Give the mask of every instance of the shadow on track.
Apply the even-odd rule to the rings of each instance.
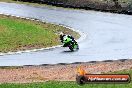
[[[61,53],[73,53],[79,51],[77,50],[72,51],[68,50],[64,50],[66,51],[62,51]]]

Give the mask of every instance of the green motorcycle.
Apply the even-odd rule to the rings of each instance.
[[[72,51],[80,49],[79,48],[79,47],[78,43],[74,40],[74,41],[70,38],[66,36],[63,38],[63,41],[64,45],[62,46],[66,47],[70,47],[68,48]]]

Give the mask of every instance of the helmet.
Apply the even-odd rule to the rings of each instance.
[[[60,32],[59,35],[62,36],[65,34],[62,32]]]
[[[63,38],[64,34],[63,32],[60,32],[59,35],[61,39]]]

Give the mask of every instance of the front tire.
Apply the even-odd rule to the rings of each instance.
[[[76,43],[77,49],[76,47],[77,51],[79,49],[79,45],[77,44]]]

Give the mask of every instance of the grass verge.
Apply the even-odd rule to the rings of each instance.
[[[60,26],[52,24],[39,22],[35,21],[34,21],[23,19],[18,18],[9,16],[1,15],[0,16],[0,52],[18,51],[19,50],[35,49],[38,48],[54,46],[60,44],[59,40],[59,36],[56,34],[61,31],[67,34],[69,34],[73,35],[76,39],[80,37],[81,36],[77,33],[67,28]]]
[[[74,82],[72,82],[68,81],[70,82],[66,81],[68,82],[64,81],[65,82],[57,81],[47,81],[49,82],[39,83],[25,83],[21,84],[9,83],[5,83],[0,85],[0,88],[131,88],[132,86],[132,82],[128,84],[93,84],[79,85]],[[112,72],[115,73],[120,74],[118,73],[122,74],[129,73],[131,76],[132,78],[132,69],[130,70],[125,70],[116,72]]]

